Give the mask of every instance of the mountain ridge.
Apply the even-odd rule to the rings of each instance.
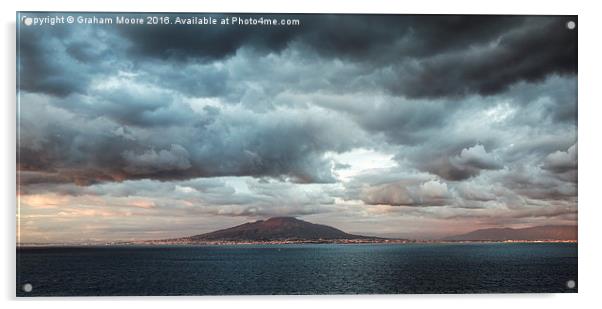
[[[577,225],[545,225],[543,226],[539,226],[524,228],[520,228],[516,229],[507,227],[503,228],[488,228],[475,230],[467,233],[445,237],[441,240],[448,241],[509,241],[513,240],[518,241],[542,241],[546,240],[563,241],[577,241]]]

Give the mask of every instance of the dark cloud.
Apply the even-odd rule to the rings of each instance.
[[[526,198],[534,200],[551,201],[571,201],[576,202],[577,196],[577,191],[576,178],[572,179],[575,181],[567,181],[554,176],[548,175],[543,170],[538,167],[532,166],[517,166],[508,172],[499,176],[497,180],[503,183],[505,187]]]
[[[85,91],[89,77],[77,68],[72,67],[65,63],[65,58],[52,48],[52,42],[46,42],[47,38],[43,32],[37,32],[31,31],[31,33],[23,33],[23,37],[18,41],[19,57],[18,63],[19,77],[18,84],[21,90],[36,92],[46,93],[59,96],[64,96],[74,92]],[[50,62],[49,59],[56,59]]]
[[[64,97],[72,93],[85,93],[92,82],[99,75],[120,70],[125,63],[118,61],[119,53],[113,46],[125,43],[111,32],[102,31],[90,25],[81,25],[81,27],[72,27],[66,24],[58,24],[54,26],[36,27],[20,27],[17,39],[18,56],[17,60],[18,80],[19,90],[40,93],[44,93],[60,97]],[[50,16],[58,14],[44,14],[44,16]]]
[[[53,100],[53,104],[87,118],[93,119],[101,117],[110,119],[121,125],[139,127],[160,127],[187,124],[197,121],[202,122],[202,117],[195,118],[193,112],[189,106],[174,101],[181,99],[172,92],[155,87],[149,84],[138,84],[127,78],[110,78],[104,89],[89,89],[86,95],[72,95],[60,100]]]
[[[574,184],[575,188],[572,192],[576,193],[576,185],[578,178],[578,167],[577,144],[574,144],[565,151],[557,151],[550,154],[543,160],[542,169],[550,172],[559,180]]]
[[[463,183],[456,186],[455,188],[464,201],[471,201],[484,202],[493,201],[497,199],[495,192],[493,192],[489,186],[477,185],[467,183]]]
[[[153,149],[148,150],[142,153],[135,153],[132,151],[124,151],[123,156],[127,164],[124,170],[131,173],[150,174],[163,171],[169,171],[186,170],[191,167],[188,151],[180,145],[172,144],[170,148],[157,151]]]
[[[231,25],[207,25],[185,26],[173,23],[169,25],[130,25],[118,28],[119,33],[132,42],[130,48],[131,52],[142,56],[178,60],[198,59],[204,61],[219,60],[234,55],[243,45],[261,51],[269,52],[273,51],[277,52],[285,48],[290,40],[303,31],[303,28],[295,27],[259,27]],[[198,15],[181,14],[167,14],[174,22],[176,17],[185,18],[191,18],[198,17]],[[220,14],[205,14],[201,17],[221,19],[228,16]],[[239,16],[252,17],[261,17],[256,15],[246,15],[242,14]],[[285,18],[299,18],[299,15],[290,15]]]
[[[122,114],[115,116],[115,122],[110,120],[112,113],[98,113],[99,117],[91,120],[87,117],[81,118],[76,107],[73,111],[76,115],[35,100],[36,96],[23,96],[22,125],[29,129],[20,142],[20,169],[39,172],[55,173],[55,179],[70,179],[74,182],[86,185],[101,181],[118,181],[149,178],[164,180],[222,176],[241,176],[270,177],[301,183],[327,183],[335,181],[331,162],[322,156],[327,151],[343,152],[349,150],[359,142],[358,136],[346,136],[356,128],[349,122],[342,119],[336,124],[331,122],[333,115],[312,116],[296,111],[280,113],[278,118],[270,114],[257,114],[239,109],[235,109],[218,113],[204,110],[171,128],[139,128],[123,126]],[[201,125],[195,120],[204,116],[214,119]],[[45,123],[34,123],[40,114],[45,114]],[[102,104],[93,109],[102,108]]]
[[[183,59],[218,60],[232,56],[241,48],[251,48],[264,53],[279,52],[293,43],[300,43],[326,57],[340,57],[360,61],[378,61],[378,59],[369,59],[371,55],[378,54],[389,60],[401,57],[429,56],[465,48],[467,45],[494,39],[512,27],[519,26],[525,22],[525,18],[518,16],[468,16],[442,15],[438,16],[418,15],[334,15],[324,14],[320,15],[242,14],[238,15],[222,14],[206,14],[205,17],[222,18],[236,16],[246,18],[268,17],[278,19],[298,19],[302,23],[298,27],[252,27],[252,31],[248,31],[249,26],[227,25],[184,27],[177,25],[136,25],[120,27],[119,32],[134,43],[131,48],[134,52],[150,57]],[[172,21],[177,17],[195,17],[187,14],[169,14]]]
[[[190,64],[156,61],[149,61],[149,63],[141,64],[138,70],[145,72],[144,76],[151,84],[161,84],[170,89],[178,91],[185,95],[195,97],[209,97],[232,96],[237,93],[236,89],[232,83],[232,79],[237,77],[229,68],[211,64]]]
[[[102,33],[86,32],[88,26],[77,31],[60,24],[53,33],[23,29],[21,33],[21,71],[38,73],[36,79],[29,79],[30,74],[23,74],[22,88],[31,91],[39,91],[62,96],[75,92],[83,92],[89,80],[83,72],[105,61],[109,67],[117,63],[109,60],[117,54],[126,53],[129,60],[127,65],[136,67],[154,59],[178,63],[223,61],[236,55],[243,49],[254,51],[258,56],[274,53],[279,54],[290,48],[305,49],[309,55],[313,52],[323,58],[333,58],[360,65],[368,72],[379,75],[380,87],[394,94],[413,98],[454,97],[472,94],[491,95],[502,91],[519,81],[539,81],[551,74],[576,74],[576,32],[565,29],[568,19],[577,20],[574,16],[466,16],[326,15],[276,15],[272,18],[300,19],[302,25],[285,27],[221,25],[204,26],[160,25],[107,25]],[[186,78],[188,68],[166,80],[185,86],[192,93],[217,94],[226,91],[208,78],[201,83],[195,82],[196,78]],[[31,56],[42,54],[62,58],[62,62],[46,62]],[[95,44],[81,40],[82,35],[93,36]],[[170,18],[191,16],[173,13]],[[123,47],[118,50],[110,49],[117,44]],[[220,18],[228,15],[204,15]],[[56,38],[52,48],[47,44]],[[241,17],[259,17],[252,14]]]
[[[441,206],[451,204],[451,195],[445,183],[435,181],[417,182],[414,180],[402,180],[393,183],[367,188],[362,193],[361,198],[367,205],[377,205],[381,204],[395,206]]]
[[[367,96],[337,101],[325,100],[317,104],[348,114],[360,125],[366,130],[373,132],[383,132],[389,141],[396,144],[407,145],[419,144],[446,125],[447,121],[452,114],[461,110],[462,103],[437,100],[430,101],[420,100],[415,101],[395,98],[374,102],[374,97]]]
[[[261,28],[250,31],[237,26],[219,26],[210,31],[200,28],[187,28],[183,30],[175,26],[158,26],[154,29],[135,26],[122,28],[125,36],[134,42],[133,48],[144,55],[157,57],[196,58],[203,60],[214,60],[232,56],[241,48],[249,48],[266,53],[273,52],[278,53],[293,43],[306,47],[327,58],[340,58],[361,64],[382,73],[384,87],[395,94],[410,97],[429,97],[459,96],[476,93],[486,95],[499,93],[518,81],[538,81],[550,74],[574,74],[577,69],[576,56],[577,32],[566,29],[568,17],[450,16],[338,15],[334,16],[292,15],[285,18],[299,18],[302,22],[302,27],[284,28]]]
[[[557,151],[548,155],[544,161],[543,168],[547,170],[551,171],[555,173],[563,173],[577,169],[577,145],[575,144],[566,151]]]
[[[526,19],[518,26],[510,26],[506,32],[490,37],[486,41],[476,42],[459,51],[436,54],[427,58],[421,58],[404,67],[410,71],[399,70],[392,75],[396,77],[388,87],[394,93],[411,97],[429,97],[460,96],[473,93],[488,95],[499,93],[518,81],[540,81],[550,74],[575,74],[577,70],[576,50],[577,46],[577,32],[568,30],[566,26],[567,18],[534,17]]]
[[[483,170],[494,170],[501,169],[503,166],[489,153],[485,149],[480,143],[469,148],[462,149],[458,155],[454,156],[447,156],[445,155],[431,161],[427,160],[418,162],[421,169],[428,171],[441,177],[448,180],[464,180],[477,175]]]

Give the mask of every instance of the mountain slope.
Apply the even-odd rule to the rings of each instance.
[[[247,223],[233,227],[212,232],[183,238],[179,240],[192,242],[215,241],[271,241],[294,240],[325,240],[348,239],[378,239],[375,237],[369,237],[349,234],[335,228],[329,226],[311,223],[291,217],[276,217],[265,220],[260,220],[255,222]]]
[[[499,228],[481,229],[464,234],[447,237],[443,240],[462,241],[491,241],[514,240],[577,240],[577,226],[547,225],[549,226],[541,226],[517,229],[507,228]]]

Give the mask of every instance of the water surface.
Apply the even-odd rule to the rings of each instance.
[[[139,295],[238,295],[293,294],[387,294],[410,293],[517,293],[540,292],[576,292],[577,288],[569,289],[566,284],[568,280],[577,280],[577,243],[459,243],[455,244],[376,244],[354,245],[319,244],[281,245],[195,246],[163,246],[141,247],[132,246],[80,247],[42,247],[17,249],[17,296],[67,296],[92,295],[96,296]],[[20,289],[26,283],[32,283],[33,291],[27,294]]]

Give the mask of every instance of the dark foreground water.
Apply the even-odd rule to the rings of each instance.
[[[474,244],[415,244],[333,245],[329,244],[214,246],[191,247],[185,246],[135,247],[22,248],[17,250],[17,296],[135,295],[243,295],[266,294],[379,294],[406,293],[475,293],[576,292],[577,288],[567,288],[567,280],[577,281],[577,245],[544,243],[520,244],[496,243]],[[34,289],[28,293],[22,291],[22,286],[29,282]]]

